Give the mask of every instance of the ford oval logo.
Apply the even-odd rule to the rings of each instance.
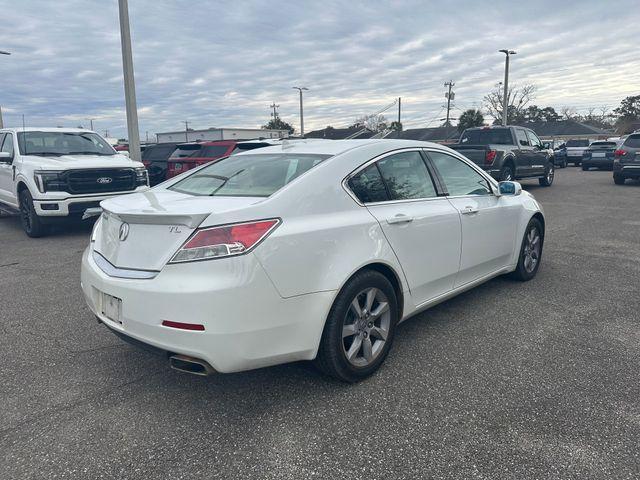
[[[99,177],[101,178],[97,178],[96,182],[100,184],[108,184],[112,182],[114,180],[110,177]]]
[[[123,222],[120,227],[119,230],[119,240],[124,242],[127,238],[129,233],[129,224],[125,222]]]

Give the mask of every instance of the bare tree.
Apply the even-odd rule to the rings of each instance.
[[[522,117],[527,106],[535,97],[536,86],[529,84],[518,87],[510,87],[507,96],[507,103],[508,107],[507,118],[510,122],[516,121]],[[501,122],[503,117],[503,85],[500,83],[488,94],[483,98],[488,114],[494,118],[496,122]]]
[[[560,109],[560,114],[562,118],[562,119],[567,120],[573,119],[578,116],[577,115],[577,111],[575,107],[567,106],[562,106]]]
[[[366,128],[372,131],[377,132],[381,131],[386,129],[388,124],[385,116],[381,114],[376,115],[366,115],[355,119],[354,126],[359,127]]]

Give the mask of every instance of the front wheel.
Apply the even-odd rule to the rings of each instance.
[[[20,216],[22,225],[25,232],[29,237],[36,238],[43,236],[47,233],[47,226],[42,223],[41,219],[37,215],[33,203],[33,198],[28,190],[24,189],[19,193],[20,209]]]
[[[527,281],[532,279],[536,274],[541,262],[544,237],[544,232],[541,221],[536,218],[532,218],[527,225],[521,247],[520,253],[516,270],[512,273],[512,277],[521,281]]]
[[[544,177],[540,178],[539,179],[539,184],[542,186],[551,186],[554,180],[555,174],[555,168],[553,164],[549,163],[546,170]]]
[[[391,347],[398,318],[397,300],[394,289],[388,279],[380,273],[372,270],[366,270],[358,274],[348,281],[336,298],[327,319],[315,364],[323,372],[345,382],[355,382],[367,377],[376,371],[384,361]]]
[[[584,171],[588,171],[589,169],[589,167],[583,164],[582,165],[582,170]]]
[[[615,174],[613,176],[614,183],[617,185],[623,185],[625,182],[625,177]]]

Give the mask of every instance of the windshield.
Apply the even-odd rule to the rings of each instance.
[[[21,154],[26,155],[66,155],[70,154],[83,155],[115,155],[116,153],[112,147],[103,139],[98,134],[87,132],[48,132],[30,131],[30,132],[18,132],[18,141]]]
[[[166,161],[176,148],[176,144],[159,144],[148,147],[143,151],[142,156],[142,160],[150,162],[156,161]]]
[[[491,144],[504,145],[509,145],[514,144],[510,130],[506,128],[488,128],[486,129],[473,129],[464,131],[460,139],[460,144],[464,144],[487,145]]]
[[[227,145],[211,145],[193,144],[191,145],[180,145],[171,155],[170,159],[181,158],[193,158],[197,157],[204,158],[217,158],[225,155],[230,147]]]
[[[188,194],[202,196],[225,196],[268,197],[296,178],[326,159],[329,155],[291,154],[248,154],[239,156],[231,156],[201,169],[173,185],[168,189]]]
[[[566,147],[588,147],[589,145],[589,140],[570,140],[566,142]]]
[[[640,135],[630,135],[624,142],[624,146],[626,146],[632,148],[640,148]]]
[[[607,142],[604,141],[600,142],[593,142],[590,146],[590,148],[612,148],[616,147],[616,142]]]

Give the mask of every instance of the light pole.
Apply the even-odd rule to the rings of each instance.
[[[303,90],[308,90],[308,88],[306,87],[292,87],[293,89],[297,89],[299,92],[300,114],[300,136],[304,138],[304,129],[303,108]]]
[[[507,126],[508,108],[508,85],[509,69],[509,65],[510,55],[514,55],[518,52],[511,50],[506,49],[502,49],[498,51],[505,54],[505,72],[503,96],[503,115],[502,122],[503,126]]]
[[[3,122],[1,106],[0,107],[0,128],[3,128]],[[0,51],[0,54],[5,55],[11,55],[11,53],[6,51]]]
[[[140,143],[139,134],[135,89],[131,43],[128,9],[128,0],[119,0],[119,13],[122,53],[126,112],[129,143],[129,156],[135,161],[141,161]]]

